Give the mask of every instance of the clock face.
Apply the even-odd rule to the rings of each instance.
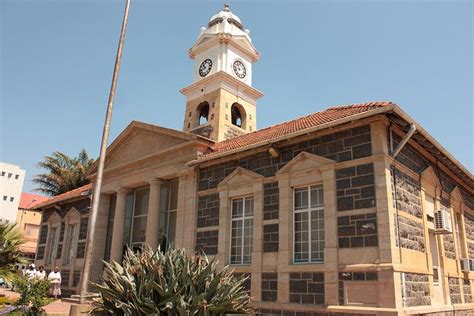
[[[246,70],[245,66],[243,62],[239,60],[235,60],[233,63],[233,70],[236,76],[242,79],[246,76]]]
[[[211,71],[212,67],[212,63],[211,59],[205,59],[201,64],[199,68],[199,74],[201,77],[205,77]]]

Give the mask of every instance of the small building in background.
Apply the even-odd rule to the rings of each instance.
[[[34,260],[36,251],[39,232],[41,221],[41,212],[32,210],[34,206],[46,201],[50,198],[48,197],[37,194],[22,192],[16,216],[16,223],[18,228],[22,233],[25,243],[20,247],[20,251],[32,262]]]
[[[57,265],[60,269],[62,280],[61,286],[64,297],[79,292],[80,284],[84,262],[84,257],[85,251],[92,190],[92,185],[89,184],[51,198],[43,203],[36,204],[32,209],[42,213],[42,219],[40,225],[38,243],[35,262],[36,266],[43,265],[48,273]]]
[[[17,216],[17,212],[23,187],[25,176],[25,171],[16,165],[3,162],[0,162],[0,224],[5,223],[11,223],[15,222]]]

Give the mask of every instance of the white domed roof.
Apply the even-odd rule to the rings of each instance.
[[[209,21],[208,26],[210,26],[216,23],[226,20],[231,23],[236,25],[237,26],[243,30],[243,26],[240,18],[236,15],[231,12],[228,4],[224,4],[224,9],[219,12],[213,16],[211,18]],[[232,23],[233,22],[238,22],[236,23]]]

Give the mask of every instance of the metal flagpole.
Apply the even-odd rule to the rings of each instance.
[[[80,304],[84,303],[87,295],[87,291],[90,275],[92,251],[92,242],[94,239],[97,216],[99,206],[103,172],[106,155],[107,144],[110,128],[110,122],[111,120],[117,82],[119,72],[123,46],[127,23],[130,4],[130,0],[126,0],[125,10],[123,18],[122,26],[116,58],[108,102],[102,137],[96,181],[94,187],[88,235],[87,244],[84,261],[84,269],[82,279],[81,287]]]

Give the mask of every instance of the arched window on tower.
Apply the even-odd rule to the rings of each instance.
[[[234,103],[231,107],[231,123],[236,126],[241,128],[245,128],[245,112],[243,108],[240,104],[236,103]]]
[[[208,122],[209,112],[209,103],[207,102],[203,102],[201,103],[200,103],[197,109],[198,109],[199,116],[198,119],[198,125],[202,125],[207,123]]]

